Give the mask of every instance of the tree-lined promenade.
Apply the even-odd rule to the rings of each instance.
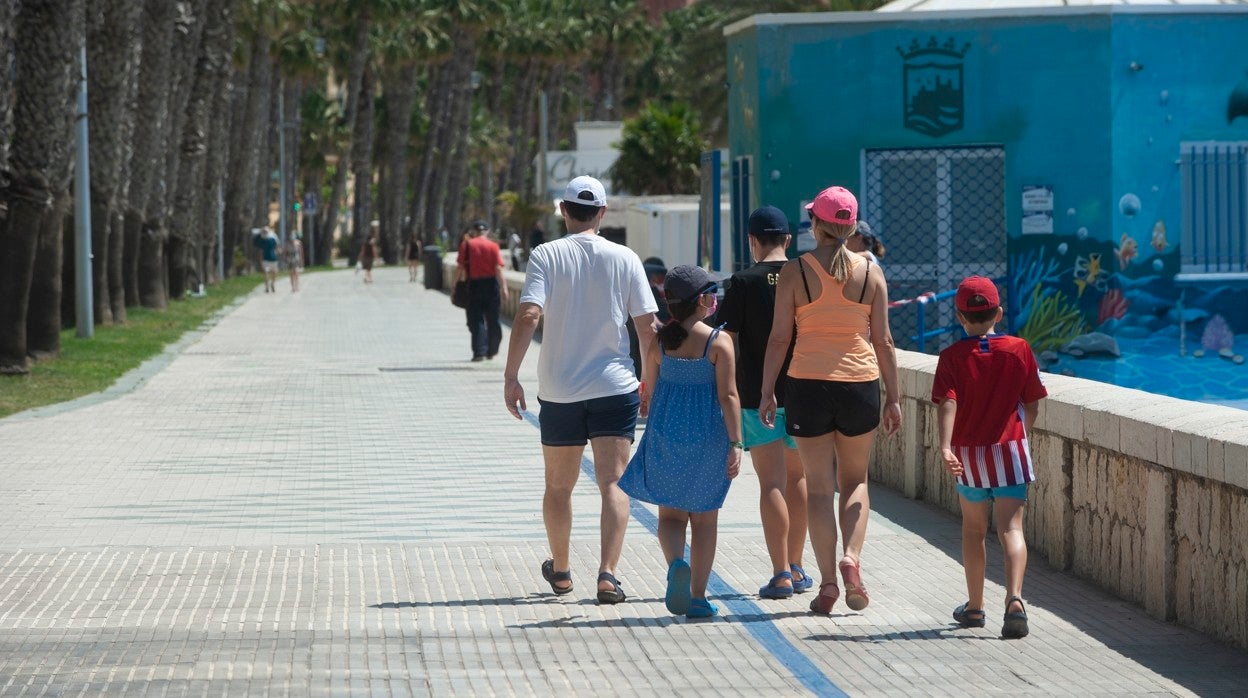
[[[605,0],[592,8],[567,0],[0,0],[0,374],[25,374],[29,358],[56,357],[62,328],[75,325],[73,190],[75,101],[86,56],[93,322],[125,324],[128,307],[164,308],[190,290],[251,268],[250,229],[278,223],[277,206],[285,202],[284,235],[302,234],[308,264],[327,264],[336,253],[352,262],[372,220],[379,222],[379,253],[394,264],[412,234],[434,243],[443,229],[455,237],[462,221],[485,217],[499,230],[526,225],[540,209],[533,165],[538,145],[539,93],[546,96],[550,148],[570,147],[577,120],[621,120],[638,114],[666,125],[667,133],[636,129],[627,151],[652,159],[679,147],[684,161],[700,148],[722,142],[727,119],[722,26],[754,12],[866,8],[878,2],[810,0],[704,2],[653,15],[639,0]],[[621,187],[637,193],[696,189],[696,158],[684,170],[664,164],[658,170],[683,172],[683,181],[645,181],[645,166],[620,167]]]

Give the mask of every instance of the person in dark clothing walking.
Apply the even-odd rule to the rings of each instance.
[[[466,309],[467,323],[470,330],[473,354],[472,361],[476,362],[495,358],[501,344],[502,332],[499,317],[501,303],[509,300],[509,292],[504,277],[505,264],[499,246],[488,237],[489,225],[479,220],[471,224],[468,231],[469,238],[460,246],[456,281],[467,280],[469,285],[469,303]]]

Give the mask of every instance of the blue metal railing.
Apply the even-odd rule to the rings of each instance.
[[[928,340],[947,334],[962,331],[962,326],[957,322],[930,330],[927,329],[926,310],[927,305],[953,298],[956,294],[956,289],[934,293],[924,294],[916,298],[901,302],[902,304],[890,307],[890,311],[911,305],[916,305],[917,334],[910,337],[918,346],[918,350],[923,353],[927,353],[926,346]],[[999,288],[1008,288],[1008,277],[1002,277],[992,279]],[[1008,325],[1008,315],[1006,319]]]

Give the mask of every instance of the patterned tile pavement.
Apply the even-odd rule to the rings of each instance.
[[[573,568],[579,592],[556,599],[536,571],[546,551],[540,512],[542,466],[536,427],[508,417],[501,402],[501,361],[472,364],[463,317],[441,294],[407,282],[403,269],[382,268],[371,287],[350,271],[306,275],[301,293],[255,294],[103,395],[0,419],[0,695],[505,695],[564,694],[1070,695],[1244,695],[1248,690],[1248,655],[1186,629],[1148,619],[1141,610],[1033,559],[1026,586],[1034,634],[1018,643],[998,640],[999,608],[985,630],[957,630],[948,612],[964,599],[956,518],[876,487],[864,565],[873,604],[860,615],[842,607],[828,619],[804,612],[809,595],[786,601],[761,601],[754,593],[769,575],[757,514],[757,482],[747,464],[723,509],[713,594],[722,604],[721,618],[696,622],[667,615],[662,605],[664,566],[653,534],[654,510],[636,503],[619,574],[631,599],[616,607],[593,603],[598,501],[591,479],[583,478],[575,496]],[[988,598],[1003,597],[999,553],[993,548]],[[536,391],[534,350],[522,375],[531,397]]]

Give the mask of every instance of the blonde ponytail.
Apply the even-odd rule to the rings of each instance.
[[[839,283],[845,283],[850,277],[854,253],[848,250],[844,244],[847,239],[854,234],[857,228],[857,224],[843,224],[826,221],[816,218],[812,230],[816,235],[828,238],[834,241],[835,247],[829,266],[829,274],[835,278]]]

